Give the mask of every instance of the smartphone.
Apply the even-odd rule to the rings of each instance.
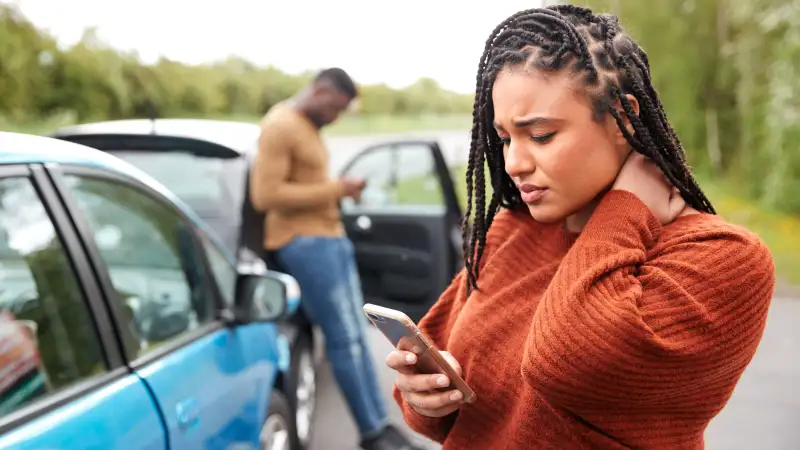
[[[458,374],[440,353],[438,348],[422,332],[410,318],[403,312],[367,303],[363,307],[364,312],[372,323],[390,342],[398,350],[411,351],[413,347],[418,347],[416,368],[420,373],[431,374],[441,373],[448,376],[451,382],[450,386],[442,389],[446,390],[455,388],[462,392],[465,403],[475,402],[476,394]]]

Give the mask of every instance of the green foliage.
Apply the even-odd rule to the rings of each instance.
[[[765,208],[798,214],[800,206],[800,152],[795,151],[800,145],[800,32],[796,24],[800,22],[800,0],[684,0],[649,2],[634,0],[579,0],[572,3],[589,7],[596,11],[618,13],[626,29],[647,51],[653,71],[653,81],[662,98],[669,117],[684,144],[689,159],[699,172],[713,176],[730,190],[729,195],[752,199]]]
[[[261,68],[238,58],[200,65],[189,65],[165,59],[152,64],[143,64],[135,54],[129,54],[112,49],[98,39],[94,29],[87,30],[80,41],[70,48],[60,49],[53,38],[30,23],[14,6],[0,3],[0,129],[13,129],[19,131],[47,131],[41,126],[27,125],[34,123],[59,123],[68,117],[76,121],[100,120],[133,117],[147,117],[153,113],[163,116],[204,117],[243,117],[254,120],[275,104],[293,95],[310,81],[313,73],[290,75],[273,67]],[[361,85],[360,109],[348,115],[358,117],[358,123],[379,122],[388,116],[465,117],[471,113],[472,96],[459,94],[442,89],[433,79],[422,79],[405,89],[393,89],[383,85]]]

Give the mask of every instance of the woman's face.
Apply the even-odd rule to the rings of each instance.
[[[534,219],[547,223],[566,220],[568,228],[574,228],[572,221],[580,229],[594,207],[594,200],[612,184],[630,149],[610,113],[600,122],[593,120],[593,113],[588,98],[573,86],[575,82],[566,75],[556,74],[543,75],[523,69],[507,68],[499,73],[494,84],[492,96],[494,105],[495,128],[504,145],[505,170],[520,189],[522,197]]]

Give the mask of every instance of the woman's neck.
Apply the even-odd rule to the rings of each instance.
[[[595,199],[580,210],[566,218],[564,224],[564,229],[571,233],[580,233],[590,218],[598,204],[599,200]]]

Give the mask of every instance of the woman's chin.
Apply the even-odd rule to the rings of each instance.
[[[526,204],[527,207],[531,216],[538,222],[546,224],[554,223],[564,221],[566,216],[556,208],[554,208],[550,205],[540,204]]]

